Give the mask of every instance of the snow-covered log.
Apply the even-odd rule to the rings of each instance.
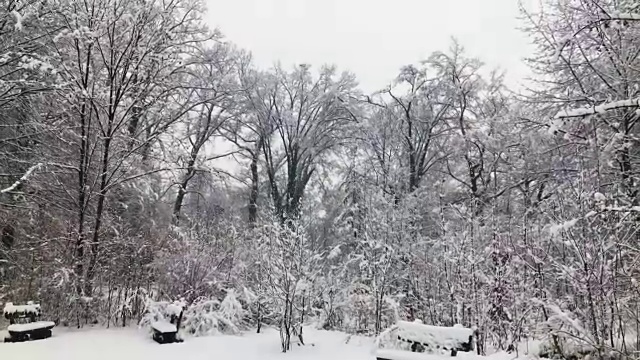
[[[398,322],[397,335],[400,340],[415,343],[419,343],[426,347],[433,348],[456,349],[466,351],[470,350],[474,333],[472,329],[460,326],[452,327],[446,327],[427,325],[421,323],[400,321]]]
[[[385,354],[389,351],[398,350],[402,350],[414,352],[431,352],[445,350],[450,351],[452,356],[456,355],[458,351],[469,351],[473,350],[473,346],[474,330],[457,325],[453,327],[448,327],[425,325],[419,321],[410,322],[400,321],[398,323],[382,333],[376,342],[376,347],[378,348],[377,355],[378,359],[388,359]],[[391,357],[395,359],[399,357]]]

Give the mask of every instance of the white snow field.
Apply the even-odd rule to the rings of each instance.
[[[326,360],[348,359],[353,360],[374,360],[371,350],[372,340],[364,338],[353,338],[345,345],[347,336],[343,333],[305,329],[307,346],[294,345],[293,351],[284,354],[280,352],[279,335],[275,330],[267,329],[264,334],[247,333],[240,336],[225,335],[204,337],[186,337],[185,343],[167,344],[159,344],[153,341],[146,330],[132,328],[98,329],[71,331],[54,327],[52,338],[21,343],[0,343],[0,360],[7,360],[201,360],[279,360],[283,359]]]
[[[187,337],[183,343],[161,345],[154,342],[146,330],[131,328],[68,330],[54,327],[52,338],[21,343],[0,343],[0,360],[196,360],[290,360],[294,359],[309,360],[375,360],[372,350],[373,339],[353,336],[346,342],[348,337],[345,333],[305,329],[306,346],[293,345],[294,349],[285,354],[280,352],[278,331],[267,329],[263,334],[247,333],[240,336],[225,335],[204,337]],[[433,360],[458,359],[512,360],[514,355],[503,354],[486,357],[480,357],[467,353],[459,353],[457,359],[446,355],[441,356],[406,353],[413,359]]]

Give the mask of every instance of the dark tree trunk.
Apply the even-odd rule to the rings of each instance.
[[[252,155],[250,167],[251,177],[251,190],[249,198],[248,211],[248,218],[250,227],[254,227],[257,220],[257,214],[258,208],[257,203],[259,192],[259,173],[258,168],[259,154],[259,150],[261,147],[262,140],[259,140],[258,144]]]
[[[179,223],[181,211],[187,191],[187,187],[190,181],[195,175],[196,171],[195,164],[199,150],[199,147],[192,149],[191,155],[189,161],[187,165],[187,171],[179,187],[175,202],[173,208],[173,219],[175,224]]]
[[[109,161],[110,151],[110,147],[112,139],[111,129],[109,129],[108,134],[104,140],[104,145],[100,178],[100,188],[97,200],[96,216],[94,230],[91,245],[91,257],[87,272],[87,276],[85,280],[85,296],[91,296],[92,292],[92,284],[95,274],[97,264],[99,247],[100,235],[105,202],[107,193]]]
[[[77,236],[75,248],[76,293],[81,294],[83,290],[82,283],[84,276],[84,248],[86,240],[85,227],[85,216],[87,196],[87,182],[89,162],[89,145],[88,136],[91,130],[91,110],[87,115],[88,105],[85,100],[82,105],[80,111],[80,131],[81,129],[78,177],[78,188],[77,211],[78,221]],[[89,78],[89,66],[91,55],[91,48],[89,48],[86,59],[85,67],[86,71],[82,80],[82,85],[86,90]]]

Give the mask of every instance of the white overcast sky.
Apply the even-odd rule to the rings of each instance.
[[[339,68],[355,72],[363,90],[374,91],[384,87],[393,79],[402,65],[419,62],[435,50],[447,50],[452,37],[456,37],[471,55],[480,57],[488,66],[502,68],[507,71],[508,84],[515,87],[528,73],[521,59],[531,54],[528,38],[520,32],[518,0],[206,0],[208,9],[207,20],[211,26],[219,28],[228,40],[252,52],[257,65],[266,69],[279,61],[286,66],[301,63],[308,63],[316,67],[325,64],[336,64]]]

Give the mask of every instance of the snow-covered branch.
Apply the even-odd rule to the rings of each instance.
[[[609,111],[617,109],[628,108],[636,108],[640,107],[640,98],[632,99],[615,101],[602,104],[597,106],[580,108],[571,110],[563,110],[558,113],[554,118],[558,119],[577,117],[582,117],[590,115],[599,114],[603,114]]]
[[[27,172],[18,180],[15,183],[8,187],[4,189],[0,189],[0,194],[10,192],[14,190],[24,182],[27,181],[33,172],[43,165],[42,163],[38,163],[27,170]]]
[[[610,19],[602,19],[605,20],[619,20],[636,21],[640,21],[640,13],[629,13],[613,12]]]
[[[640,206],[626,206],[628,207],[622,206],[608,206],[603,208],[603,211],[616,212],[640,212]]]

